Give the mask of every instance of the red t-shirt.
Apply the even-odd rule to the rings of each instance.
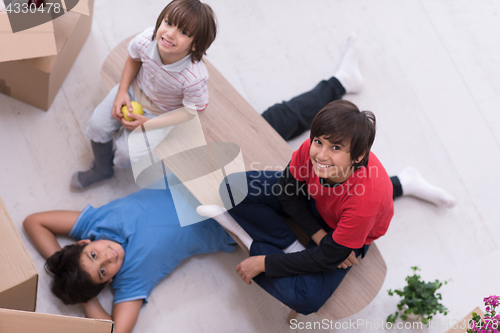
[[[356,249],[369,244],[386,233],[394,212],[392,195],[393,195],[392,183],[386,171],[375,155],[370,152],[368,166],[359,168],[341,185],[334,187],[328,187],[321,185],[319,177],[315,173],[310,158],[310,142],[308,138],[298,150],[294,152],[290,163],[290,172],[295,179],[306,182],[309,195],[316,201],[316,207],[327,224],[333,229],[333,240],[343,246]]]

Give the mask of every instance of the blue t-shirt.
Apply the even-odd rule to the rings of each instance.
[[[216,221],[210,219],[181,228],[169,189],[163,190],[149,190],[145,189],[109,203],[99,208],[94,208],[89,205],[80,214],[69,235],[77,240],[84,239],[96,240],[105,239],[118,242],[123,248],[125,253],[123,264],[117,275],[113,278],[112,285],[115,292],[114,297],[114,304],[127,301],[142,299],[147,302],[148,297],[155,285],[185,259],[193,255],[219,251],[232,252],[234,241]]]

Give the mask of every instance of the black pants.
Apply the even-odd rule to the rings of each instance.
[[[334,76],[327,81],[322,81],[314,88],[310,91],[302,94],[288,101],[284,101],[267,109],[262,115],[271,126],[287,141],[292,139],[309,130],[313,119],[318,112],[325,106],[332,101],[341,99],[345,93],[345,89]]]
[[[326,81],[324,80],[310,91],[302,94],[293,98],[289,101],[284,101],[273,106],[267,109],[262,115],[271,126],[287,141],[293,139],[309,129],[315,116],[321,109],[332,101],[341,99],[345,93],[345,89],[338,80],[337,78],[333,77]],[[393,199],[402,196],[402,188],[399,180],[396,175],[391,178],[393,186]]]
[[[292,244],[298,238],[283,221],[282,217],[289,217],[280,204],[277,196],[273,194],[273,188],[283,173],[280,171],[246,171],[247,184],[243,184],[248,191],[244,200],[237,205],[228,212],[249,235],[253,240],[250,250],[250,256],[275,254],[283,254],[282,250]],[[270,278],[262,273],[253,278],[256,283],[281,302],[297,312],[306,315],[318,311],[330,297],[351,268],[337,269],[309,274],[294,275],[275,278]],[[227,183],[223,182],[220,189],[222,197],[230,192],[237,197],[243,196],[238,186],[228,186],[235,183],[231,179],[235,174],[227,176]],[[323,227],[328,232],[332,230],[322,218],[316,207],[315,200],[309,197],[307,202],[312,215]],[[355,250],[356,256],[364,255],[368,249],[369,245],[365,245],[361,248]],[[311,241],[308,248],[317,246]]]

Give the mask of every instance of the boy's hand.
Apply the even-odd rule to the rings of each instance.
[[[360,264],[359,263],[357,259],[354,251],[352,251],[348,258],[341,264],[337,267],[340,268],[345,269],[354,265],[356,266]]]
[[[97,297],[90,299],[87,303],[83,303],[84,310],[87,317],[96,319],[113,320],[111,316],[103,309]]]
[[[132,114],[134,113],[129,112],[127,116],[128,117],[134,119],[133,121],[128,121],[123,118],[121,119],[120,120],[123,126],[127,129],[131,131],[132,131],[139,126],[140,126],[150,119],[142,115]]]
[[[250,284],[252,278],[265,271],[265,255],[261,255],[257,256],[252,256],[248,258],[243,261],[236,267],[236,271],[241,278],[248,284]]]
[[[130,97],[127,91],[124,92],[119,90],[115,99],[114,104],[113,102],[112,115],[113,117],[118,120],[122,120],[123,116],[122,112],[121,111],[122,106],[126,105],[130,113],[133,109],[131,104]]]
[[[321,241],[327,234],[325,230],[323,229],[321,229],[313,235],[312,234],[311,238],[317,245],[319,245]]]

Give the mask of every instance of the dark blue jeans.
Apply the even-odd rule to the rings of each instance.
[[[283,172],[274,171],[251,171],[246,173],[248,188],[248,193],[243,201],[228,212],[254,240],[250,249],[250,256],[280,253],[298,238],[280,217],[289,217],[283,210],[276,196],[280,188],[275,184]],[[269,293],[280,301],[299,313],[308,314],[315,312],[327,301],[341,282],[349,270],[349,268],[309,274],[275,278],[269,278],[263,273],[255,277],[254,281]],[[316,208],[314,199],[310,198],[309,203],[310,212],[328,233],[331,229],[322,218]],[[241,196],[241,193],[235,193],[238,189],[234,187],[229,188],[224,182],[222,186],[226,186],[233,196]],[[367,246],[355,251],[357,256],[364,255],[368,248]],[[308,248],[318,246],[311,241]]]
[[[253,171],[247,173],[248,193],[242,202],[232,209],[230,203],[225,204],[230,214],[247,232],[254,240],[250,249],[250,256],[280,253],[297,239],[295,235],[280,217],[289,217],[283,210],[276,196],[273,189],[282,172],[270,171]],[[280,301],[299,313],[308,314],[315,312],[326,302],[340,284],[350,268],[310,274],[276,278],[269,278],[263,273],[254,278],[255,282]],[[286,140],[292,139],[310,129],[312,121],[317,113],[330,102],[340,99],[345,93],[345,89],[336,78],[332,77],[328,80],[322,81],[310,91],[296,97],[288,101],[276,104],[265,111],[262,115],[275,130]],[[325,222],[316,208],[315,201],[311,198],[308,203],[311,212],[321,226],[328,232],[332,230]],[[401,185],[397,177],[392,177],[394,198],[402,195]],[[355,250],[356,256],[364,256],[369,246]],[[241,188],[239,193],[234,193],[235,197],[244,197],[246,190]],[[238,188],[232,186],[228,191],[238,192]],[[317,246],[312,240],[307,248]],[[280,190],[275,188],[275,192]]]

